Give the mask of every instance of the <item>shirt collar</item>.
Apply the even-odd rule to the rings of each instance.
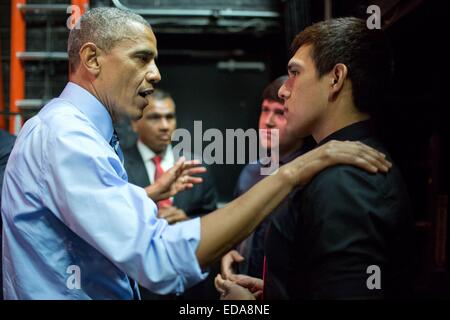
[[[139,151],[144,161],[150,161],[152,158],[156,156],[156,153],[141,141],[138,138],[137,145],[138,151]],[[172,146],[169,144],[166,149],[161,155],[162,162],[166,160],[172,153]]]
[[[335,140],[344,141],[346,140],[353,141],[361,140],[368,137],[373,135],[373,131],[370,120],[363,120],[365,121],[360,121],[352,124],[341,129],[331,134],[322,140],[318,145],[322,145],[331,140]]]
[[[80,86],[72,82],[68,82],[61,94],[60,98],[68,101],[72,104],[87,117],[98,130],[108,143],[110,142],[113,134],[113,128],[111,116],[105,106],[93,95],[88,91]]]

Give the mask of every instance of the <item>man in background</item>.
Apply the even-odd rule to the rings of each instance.
[[[143,118],[132,122],[132,126],[138,137],[136,144],[124,150],[125,166],[130,182],[144,188],[154,183],[161,172],[170,169],[175,164],[176,160],[171,144],[171,137],[176,127],[176,107],[173,99],[167,92],[156,89],[143,113]],[[201,175],[203,182],[184,192],[180,193],[168,200],[158,202],[158,214],[160,218],[165,218],[170,224],[206,214],[213,211],[217,208],[217,192],[211,175],[207,172]]]

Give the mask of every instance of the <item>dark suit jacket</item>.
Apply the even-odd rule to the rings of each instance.
[[[185,211],[188,216],[191,217],[201,216],[210,212],[216,210],[218,197],[212,176],[209,172],[199,175],[199,176],[203,178],[203,183],[196,185],[193,188],[180,193],[175,196],[173,205]],[[125,164],[125,168],[127,172],[129,182],[142,187],[150,186],[150,180],[147,173],[144,162],[137,148],[136,143],[130,147],[124,150]]]
[[[327,169],[318,174],[305,188],[292,198],[290,215],[284,217],[285,224],[274,224],[267,241],[269,245],[268,256],[267,297],[276,298],[281,296],[273,293],[278,288],[282,298],[329,299],[364,298],[389,298],[404,297],[410,288],[413,223],[407,192],[398,168],[394,165],[388,173],[372,174],[354,166],[338,165]],[[332,139],[341,140],[358,140],[387,154],[382,145],[372,136],[367,122],[359,122],[338,131],[320,143],[322,144]],[[367,268],[373,265],[380,267],[381,289],[371,288],[367,285],[369,278],[374,272]]]

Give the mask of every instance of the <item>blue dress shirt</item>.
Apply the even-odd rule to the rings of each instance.
[[[69,82],[59,98],[53,99],[34,117],[26,122],[19,135],[6,168],[2,195],[3,241],[3,279],[5,299],[129,299],[138,298],[139,294],[130,277],[150,290],[160,294],[179,293],[207,276],[200,268],[195,255],[200,238],[200,219],[195,219],[169,226],[165,220],[156,218],[157,210],[154,202],[148,198],[144,190],[128,182],[125,170],[118,156],[110,144],[113,133],[112,120],[105,107],[90,93],[76,84]]]

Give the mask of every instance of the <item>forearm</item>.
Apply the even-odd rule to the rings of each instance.
[[[161,190],[157,185],[156,183],[146,187],[145,190],[147,194],[147,196],[155,202],[156,202],[164,199],[161,199]]]
[[[224,207],[213,212],[201,218],[201,240],[196,253],[197,258],[201,266],[207,265],[228,251],[248,236],[263,219],[278,206],[279,203],[289,194],[293,187],[289,174],[286,169],[281,168],[276,175],[266,177],[247,192]]]
[[[373,149],[358,142],[345,142],[331,141],[299,157],[280,168],[277,173],[262,180],[246,193],[223,208],[203,217],[201,221],[201,239],[196,254],[198,260],[201,266],[205,266],[243,240],[290,192],[295,185],[305,185],[319,172],[325,168],[339,163],[355,165],[370,172],[386,172],[391,165],[382,154]]]

